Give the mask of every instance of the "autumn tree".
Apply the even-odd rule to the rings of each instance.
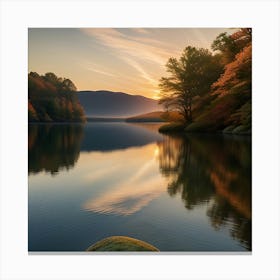
[[[224,64],[225,65],[233,61],[234,60],[236,55],[246,46],[251,43],[252,35],[252,29],[250,28],[240,28],[240,29],[232,34],[229,34],[226,32],[219,34],[213,42],[211,46],[211,47],[213,51],[218,51],[221,56],[222,60]]]
[[[212,45],[212,47],[216,46],[216,50],[218,50],[222,53],[226,52],[225,51],[225,47],[226,43],[223,44],[220,41],[220,44],[217,43],[222,34],[225,43],[229,40],[235,45],[235,51],[237,51],[234,56],[230,63],[227,63],[224,68],[224,72],[216,82],[212,84],[213,94],[223,95],[236,92],[251,93],[251,82],[252,60],[252,32],[251,28],[242,28],[230,35],[224,35],[225,33],[220,34],[217,38]],[[217,45],[221,45],[218,49]]]
[[[212,86],[213,92],[214,94],[223,95],[236,92],[241,90],[245,95],[245,93],[249,94],[251,91],[251,79],[252,57],[252,48],[251,44],[245,47],[244,47],[242,51],[238,53],[233,61],[225,66],[224,72],[221,76]]]
[[[30,72],[28,76],[28,105],[29,121],[35,121],[50,122],[55,121],[62,122],[67,121],[74,122],[85,121],[85,114],[76,94],[76,87],[70,79],[58,77],[53,73],[49,72],[41,76],[35,72]]]
[[[251,28],[242,28],[229,36],[237,48],[238,52],[231,61],[225,65],[223,74],[219,78],[212,86],[212,94],[217,96],[218,98],[238,96],[238,99],[243,101],[239,108],[228,118],[226,122],[228,125],[235,126],[241,125],[243,129],[249,130],[251,127],[251,110],[252,80],[252,32]],[[221,48],[220,51],[223,56],[223,51]]]
[[[166,65],[167,72],[170,73],[170,77],[161,77],[159,86],[161,90],[161,94],[159,103],[164,105],[167,110],[171,109],[179,112],[183,118],[186,125],[192,122],[192,107],[193,99],[197,96],[202,96],[208,93],[213,82],[217,80],[222,70],[222,67],[219,60],[219,57],[214,55],[206,49],[200,48],[200,49],[193,47],[187,46],[179,59],[173,58],[169,59]]]

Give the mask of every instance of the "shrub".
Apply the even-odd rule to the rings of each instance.
[[[185,129],[185,125],[182,123],[170,123],[166,124],[160,127],[159,130],[160,133],[177,132],[181,132]]]

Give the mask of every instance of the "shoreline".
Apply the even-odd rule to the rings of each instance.
[[[167,123],[159,127],[158,132],[165,135],[213,135],[234,136],[238,136],[251,137],[252,133],[245,132],[241,133],[235,132],[237,133],[218,131],[186,131],[185,128],[181,124],[178,130],[178,127],[167,129],[163,129],[162,131],[162,127],[166,125],[169,125],[171,123]],[[164,122],[156,121],[146,121],[128,122],[124,119],[120,120],[112,119],[105,119],[107,120],[101,119],[97,119],[93,121],[81,122],[28,122],[28,125],[85,125],[88,123],[116,123],[133,124],[137,124],[141,123],[146,124],[152,124],[154,123],[161,124]]]
[[[181,123],[168,123],[163,125],[159,128],[159,132],[163,134],[174,134],[178,133],[191,134],[214,134],[231,135],[235,135],[252,136],[251,128],[249,128],[242,130],[234,130],[239,127],[241,126],[238,126],[229,131],[227,127],[222,130],[210,130],[190,129],[185,125]]]

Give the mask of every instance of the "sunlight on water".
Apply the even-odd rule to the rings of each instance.
[[[114,184],[112,184],[110,190],[105,192],[100,196],[89,199],[83,206],[85,210],[104,213],[111,213],[123,215],[130,215],[140,210],[165,191],[165,181],[158,172],[157,163],[157,156],[155,153],[158,149],[156,144],[150,144],[140,148],[132,148],[122,151],[121,158],[119,152],[111,152],[102,155],[102,159],[98,160],[98,165],[105,166],[110,161],[116,161],[121,160],[125,164],[120,164],[115,171],[119,174],[127,171],[127,175],[116,180]],[[93,152],[92,154],[92,158],[97,158]],[[129,168],[125,168],[127,163],[129,163]],[[107,176],[110,176],[110,172],[108,172]],[[103,172],[102,176],[106,176]]]
[[[247,137],[239,137],[216,135],[163,136],[157,132],[159,124],[91,123],[84,126],[78,125],[31,125],[29,129],[29,251],[83,251],[91,244],[109,235],[125,235],[140,239],[153,244],[162,251],[236,251],[251,250],[251,140]]]

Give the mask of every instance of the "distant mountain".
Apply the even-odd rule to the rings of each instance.
[[[102,90],[98,91],[81,91],[77,92],[78,98],[85,111],[86,116],[91,117],[129,117],[134,115],[143,114],[153,111],[157,111],[162,110],[162,106],[158,105],[158,101],[153,99],[138,95],[131,95],[126,93],[118,92],[114,92]]]
[[[126,122],[175,122],[181,120],[181,117],[179,113],[174,111],[165,112],[163,111],[155,111],[157,112],[152,112],[135,116],[134,116],[127,118],[126,117]]]
[[[166,121],[163,117],[164,112],[162,111],[154,111],[156,112],[151,112],[139,115],[126,118],[126,122],[164,122]]]

